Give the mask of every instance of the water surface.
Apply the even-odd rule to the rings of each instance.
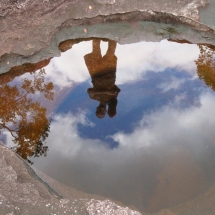
[[[67,185],[74,187],[87,193],[96,194],[121,202],[126,205],[136,207],[138,211],[152,213],[190,201],[207,191],[214,184],[215,174],[215,152],[214,137],[215,119],[213,115],[215,104],[214,51],[207,47],[190,44],[180,44],[166,41],[156,42],[145,42],[123,45],[117,44],[113,41],[95,39],[84,41],[70,41],[66,44],[61,57],[52,58],[47,66],[41,65],[39,70],[10,78],[0,76],[1,84],[1,115],[1,138],[7,146],[11,147],[30,163],[48,175]]]

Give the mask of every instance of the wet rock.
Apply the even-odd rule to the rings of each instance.
[[[105,214],[118,215],[123,215],[127,214],[132,215],[142,215],[139,212],[133,211],[128,208],[124,208],[120,206],[119,206],[112,202],[108,200],[101,201],[92,199],[87,204],[87,210],[89,211],[89,215],[92,215],[96,214],[101,215]]]
[[[11,67],[28,63],[35,63],[61,54],[57,47],[63,41],[70,39],[93,37],[99,37],[113,39],[121,43],[125,43],[136,42],[139,38],[138,33],[142,35],[141,39],[147,40],[158,41],[165,38],[172,39],[186,39],[193,43],[208,43],[215,44],[214,39],[214,31],[199,20],[199,9],[206,6],[208,1],[204,0],[169,1],[167,0],[153,1],[129,0],[88,0],[84,1],[70,0],[39,0],[35,1],[31,0],[2,0],[0,4],[0,33],[0,74],[9,71]],[[131,24],[137,21],[142,23],[140,28],[134,28]],[[175,29],[171,32],[167,29]],[[175,32],[179,32],[178,36]],[[10,61],[9,65],[6,63]]]
[[[12,81],[16,77],[20,76],[25,73],[30,72],[28,73],[32,73],[48,65],[51,59],[48,59],[44,60],[34,64],[27,63],[19,66],[12,67],[8,72],[9,73],[0,74],[0,85],[4,85]],[[9,62],[8,63],[9,65]]]

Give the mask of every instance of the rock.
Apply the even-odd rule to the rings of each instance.
[[[117,1],[115,0],[94,0],[94,2],[101,4],[113,4]]]
[[[50,1],[39,0],[35,1],[31,0],[2,0],[0,4],[0,73],[4,73],[10,70],[12,67],[21,65],[25,63],[36,63],[45,59],[60,55],[58,45],[65,40],[81,38],[98,37],[113,39],[120,43],[127,43],[140,40],[139,38],[146,40],[159,41],[164,38],[171,39],[186,39],[193,43],[206,43],[215,44],[214,35],[214,31],[211,27],[201,23],[201,19],[198,20],[199,16],[199,9],[207,4],[207,0],[198,0],[174,1],[162,0],[158,1],[124,0],[87,0],[83,1],[71,0],[48,0]],[[141,23],[136,29],[132,25],[133,21]],[[168,31],[168,29],[174,29],[174,31]]]
[[[8,72],[9,73],[0,74],[0,85],[2,85],[2,86],[14,80],[14,78],[15,78],[23,74],[28,72],[31,73],[35,72],[40,69],[41,69],[49,64],[51,59],[46,59],[42,61],[34,64],[27,63],[19,66],[12,67]]]

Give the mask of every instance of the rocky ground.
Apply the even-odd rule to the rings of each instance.
[[[158,1],[126,0],[85,0],[85,1],[71,0],[2,0],[0,4],[0,74],[9,71],[11,67],[21,65],[24,63],[36,63],[42,60],[55,56],[60,55],[59,49],[57,48],[60,42],[70,39],[93,37],[104,37],[116,40],[120,43],[124,43],[137,42],[138,40],[159,41],[164,38],[177,39],[186,39],[193,43],[208,43],[215,44],[214,35],[214,29],[202,22],[199,16],[199,10],[209,4],[207,0],[177,0],[173,1],[163,0]],[[134,28],[133,22],[142,22]]]

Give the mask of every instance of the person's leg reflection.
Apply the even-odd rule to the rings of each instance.
[[[92,78],[92,76],[97,74],[98,72],[99,74],[100,68],[100,62],[102,61],[102,57],[101,53],[100,44],[101,40],[99,39],[93,39],[92,44],[92,52],[84,56],[85,63],[91,76]]]
[[[102,57],[101,53],[101,49],[100,46],[101,40],[99,39],[93,39],[92,43],[93,49],[92,54],[93,52],[95,56]]]
[[[108,49],[105,55],[105,56],[107,55],[110,56],[108,55],[113,56],[115,55],[115,53],[116,48],[117,44],[116,41],[111,40],[109,41],[108,42]]]
[[[112,118],[116,115],[117,99],[118,98],[112,98],[108,103],[108,115],[111,119]]]

